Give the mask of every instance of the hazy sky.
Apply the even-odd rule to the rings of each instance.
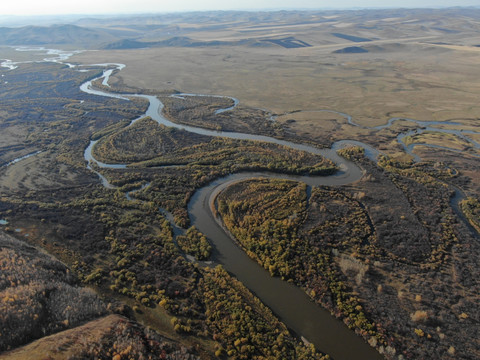
[[[310,9],[333,8],[340,9],[358,7],[434,7],[457,6],[480,6],[480,0],[355,0],[240,0],[121,0],[7,0],[0,9],[0,15],[39,15],[62,14],[91,14],[114,13],[138,13],[184,11],[189,10],[219,10],[292,9],[297,8]]]

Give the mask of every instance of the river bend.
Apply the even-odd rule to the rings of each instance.
[[[320,350],[339,360],[357,359],[361,360],[382,359],[381,355],[327,311],[311,301],[303,290],[278,278],[271,277],[269,273],[248,257],[242,249],[236,245],[213,215],[211,205],[217,193],[233,182],[245,179],[265,177],[287,179],[303,182],[310,186],[326,185],[335,186],[348,184],[359,180],[363,174],[362,170],[355,164],[341,157],[336,153],[336,149],[345,145],[348,141],[337,142],[332,149],[320,149],[309,145],[294,143],[265,136],[241,133],[210,130],[173,123],[162,115],[163,104],[157,97],[149,95],[112,94],[92,88],[92,82],[110,75],[110,71],[100,77],[82,84],[81,90],[90,94],[128,100],[128,97],[141,97],[149,100],[149,106],[145,114],[131,122],[129,126],[145,116],[149,116],[160,124],[204,135],[273,143],[323,156],[331,160],[340,168],[333,176],[300,176],[259,172],[248,172],[230,175],[216,180],[194,194],[188,206],[191,223],[207,236],[214,247],[213,258],[224,266],[226,270],[233,274],[252,291],[294,332],[311,342]],[[91,141],[84,154],[89,168],[94,171],[92,164],[105,168],[125,168],[128,164],[106,164],[93,159],[92,150],[97,141]],[[369,155],[375,157],[379,154],[375,149],[365,146]],[[234,99],[234,105],[229,108],[217,110],[216,114],[230,110],[238,104],[238,100]],[[97,172],[105,186],[111,187],[106,178]],[[194,94],[176,94],[175,96],[197,96]],[[355,145],[364,145],[357,141]]]
[[[313,303],[303,291],[295,286],[272,276],[244,253],[232,240],[223,228],[221,220],[214,217],[212,207],[217,194],[236,181],[262,177],[287,179],[303,182],[310,186],[326,185],[333,186],[345,185],[359,180],[363,174],[361,169],[355,164],[337,155],[336,150],[347,145],[355,145],[364,148],[366,157],[375,160],[382,153],[370,145],[354,140],[343,140],[335,142],[330,149],[321,149],[308,145],[295,143],[266,136],[204,129],[171,122],[162,115],[163,103],[155,96],[139,94],[120,94],[101,91],[92,87],[92,81],[102,79],[102,85],[109,87],[109,78],[116,71],[122,70],[126,65],[115,63],[84,65],[75,65],[65,62],[73,55],[82,51],[65,51],[53,49],[24,47],[15,49],[21,51],[43,51],[53,56],[42,61],[60,63],[73,68],[81,66],[77,71],[85,72],[88,66],[101,66],[106,67],[102,75],[81,85],[80,89],[88,94],[113,98],[128,101],[132,97],[142,97],[149,101],[147,112],[131,122],[129,126],[148,115],[160,124],[204,135],[273,143],[323,156],[333,161],[340,170],[332,176],[300,176],[263,172],[247,172],[230,175],[216,180],[196,192],[188,205],[188,211],[192,224],[205,234],[214,246],[213,257],[250,289],[291,329],[297,334],[310,341],[320,350],[331,355],[335,360],[350,359],[362,360],[381,359],[381,355],[321,307]],[[455,135],[463,140],[476,150],[480,150],[480,144],[466,135],[480,134],[480,132],[438,128],[434,125],[444,125],[461,126],[456,122],[422,121],[404,118],[390,118],[386,124],[374,127],[370,127],[357,124],[350,115],[332,110],[317,110],[336,113],[344,117],[350,125],[366,129],[379,131],[390,127],[397,121],[407,121],[415,123],[419,128],[397,135],[397,141],[416,162],[421,161],[420,157],[413,153],[414,147],[423,146],[456,152],[462,151],[444,146],[420,143],[412,143],[407,146],[403,140],[408,136],[414,136],[429,131]],[[114,188],[103,175],[96,171],[94,167],[119,169],[126,168],[129,164],[107,164],[94,159],[92,151],[97,141],[92,140],[84,152],[87,168],[97,173],[103,185],[108,188]],[[468,222],[458,208],[458,202],[465,196],[460,189],[456,189],[456,196],[452,200],[452,206],[459,217],[469,226]],[[28,62],[15,62],[4,58],[0,66],[13,70],[20,64]],[[215,110],[215,115],[234,109],[239,103],[238,99],[227,97],[233,101],[233,105],[227,108]],[[176,97],[199,96],[225,97],[223,96],[182,93],[170,95]],[[38,151],[14,160],[2,166],[8,166],[42,152]],[[162,212],[169,219],[176,233],[183,232],[174,223],[171,214]],[[126,194],[127,198],[131,199],[130,195],[138,189]],[[472,157],[480,157],[480,155],[469,153]],[[469,228],[477,236],[477,232]]]
[[[148,95],[111,93],[92,88],[92,82],[103,78],[102,85],[109,87],[109,78],[114,71],[123,69],[126,65],[113,63],[90,65],[105,67],[103,75],[81,85],[80,89],[88,94],[113,98],[127,101],[132,97],[141,97],[150,101],[146,113],[131,122],[129,126],[144,117],[149,116],[160,124],[204,135],[273,143],[323,156],[333,161],[340,169],[336,174],[329,176],[299,176],[261,172],[248,172],[230,175],[216,180],[195,193],[188,206],[189,215],[193,224],[208,237],[214,246],[213,257],[248,287],[293,331],[312,342],[319,349],[329,354],[335,359],[354,359],[365,360],[382,358],[380,354],[370,347],[343,324],[322,308],[312,302],[302,290],[278,278],[274,278],[244,253],[232,240],[221,226],[221,220],[215,218],[211,210],[216,195],[234,182],[246,179],[265,177],[287,179],[303,182],[310,186],[326,185],[335,186],[349,184],[362,178],[362,171],[357,165],[338,156],[335,150],[350,144],[363,147],[368,158],[375,160],[381,153],[376,149],[359,141],[344,140],[334,143],[331,149],[323,149],[260,135],[210,130],[173,123],[162,115],[163,104],[157,97]],[[478,134],[478,132],[435,128],[434,125],[462,125],[455,122],[431,122],[400,118],[392,118],[384,125],[373,127],[362,126],[355,123],[350,115],[330,110],[319,110],[333,112],[345,117],[350,125],[378,131],[392,126],[394,122],[402,120],[416,123],[420,128],[398,135],[397,140],[408,154],[412,155],[415,161],[422,161],[413,151],[414,147],[420,145],[452,151],[460,151],[452,148],[435,145],[416,143],[406,146],[403,140],[407,136],[420,134],[426,131],[433,131],[456,135],[469,143],[474,149],[480,149],[480,144],[465,135]],[[84,153],[88,168],[97,173],[105,187],[113,188],[106,178],[94,169],[93,164],[101,168],[126,168],[128,164],[109,164],[100,162],[93,157],[92,150],[97,141],[91,141]],[[44,51],[54,56],[43,61],[61,63],[73,68],[76,66],[66,62],[75,52],[64,52],[60,50],[37,48],[19,48],[18,51]],[[230,98],[235,103],[227,108],[216,110],[215,115],[234,109],[240,103],[236,98]],[[22,63],[5,60],[0,65],[12,70]],[[176,97],[199,96],[211,96],[224,97],[217,95],[184,94],[171,95]],[[15,160],[14,162],[39,154],[37,152]],[[457,201],[461,196],[461,191],[457,190]],[[170,216],[173,227],[178,230]],[[88,71],[84,68],[77,71]]]
[[[129,126],[147,115],[160,124],[203,135],[272,143],[323,156],[331,160],[340,168],[333,176],[301,176],[261,172],[247,172],[230,175],[216,180],[195,192],[188,206],[188,211],[192,224],[209,238],[210,242],[214,245],[213,258],[251,290],[293,331],[314,344],[317,348],[338,360],[356,359],[360,360],[381,359],[381,355],[325,310],[310,300],[303,290],[278,278],[271,277],[269,273],[248,257],[244,251],[234,243],[223,227],[220,219],[215,218],[212,212],[214,200],[219,193],[234,182],[254,178],[278,178],[304,182],[310,186],[328,185],[337,186],[349,184],[360,179],[363,174],[361,169],[355,164],[339,156],[335,150],[347,145],[354,145],[364,147],[366,156],[374,161],[381,153],[376,149],[359,141],[343,140],[334,143],[331,149],[320,149],[310,145],[295,143],[266,136],[242,133],[211,130],[171,122],[162,115],[163,104],[156,96],[135,94],[112,94],[92,88],[92,82],[103,77],[102,85],[108,85],[108,78],[112,73],[112,69],[104,71],[104,75],[83,84],[81,90],[90,94],[128,100],[128,97],[141,97],[149,100],[149,106],[145,114],[131,122]],[[433,128],[434,125],[461,125],[454,122],[426,122],[409,119],[393,118],[385,125],[370,128],[378,131],[387,128],[397,121],[402,120],[414,122],[422,128],[397,136],[398,142],[404,147],[405,151],[413,156],[415,161],[421,160],[412,150],[417,145],[436,146],[416,143],[406,146],[403,141],[406,136],[420,134],[426,131],[439,131],[450,134],[454,134],[471,143],[473,147],[480,148],[479,144],[465,136],[468,132],[453,130]],[[93,159],[92,150],[97,141],[91,141],[84,154],[90,169],[93,162],[103,168],[125,168],[128,164],[106,164]],[[234,102],[232,107],[216,110],[216,114],[231,110],[238,105],[238,99],[231,98]],[[175,94],[174,97],[198,96],[213,96],[193,94]],[[346,117],[350,125],[357,126],[348,114],[338,113]],[[106,178],[97,172],[105,186],[111,187]],[[116,65],[120,71],[123,66],[116,64],[101,64],[107,66]]]

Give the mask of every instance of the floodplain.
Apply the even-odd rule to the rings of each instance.
[[[6,59],[0,70],[0,231],[0,303],[0,359],[43,356],[54,358],[115,358],[141,357],[262,359],[267,358],[312,359],[346,359],[344,340],[355,350],[359,359],[386,358],[479,359],[479,238],[480,76],[478,72],[480,44],[480,10],[462,8],[439,10],[391,10],[308,12],[214,12],[103,20],[85,19],[74,25],[37,29],[34,38],[28,30],[16,30],[4,38],[16,47],[0,47],[0,59]],[[332,346],[321,333],[303,337],[309,330],[288,319],[295,316],[295,307],[283,310],[276,307],[285,283],[339,324],[340,334]],[[235,272],[212,234],[200,225],[207,217],[245,257],[242,268],[254,269],[251,275]],[[245,285],[261,275],[268,285],[280,281],[267,297]],[[147,94],[162,102],[161,114],[151,112]],[[87,47],[81,37],[70,38],[74,34],[97,34]],[[36,279],[28,263],[41,270],[41,279]],[[200,202],[203,189],[218,186]],[[79,293],[85,299],[79,307],[73,301]],[[268,142],[250,141],[247,136],[260,136]],[[243,135],[241,140],[225,137],[226,133]],[[94,143],[90,159],[85,152]]]

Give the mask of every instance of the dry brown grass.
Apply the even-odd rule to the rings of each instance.
[[[17,349],[0,355],[0,359],[18,360],[39,358],[55,360],[72,359],[96,359],[100,358],[121,359],[169,358],[188,360],[198,359],[198,357],[190,354],[188,350],[171,341],[165,339],[122,316],[116,315],[111,315],[89,322],[81,326],[42,338]]]
[[[393,47],[386,52],[361,54],[331,54],[331,48],[314,47],[297,49],[232,47],[228,48],[174,48],[110,51],[87,53],[76,56],[75,60],[83,62],[98,61],[121,61],[128,65],[120,75],[127,84],[145,88],[168,89],[172,87],[184,91],[235,96],[245,105],[270,109],[278,113],[295,110],[309,110],[328,109],[346,112],[363,122],[373,125],[381,124],[388,116],[403,116],[421,119],[447,119],[453,116],[468,116],[476,113],[475,109],[468,109],[473,106],[478,110],[475,96],[478,92],[478,78],[475,71],[478,61],[474,56],[457,51],[434,48],[429,45],[409,44],[399,48]]]
[[[92,321],[82,326],[53,335],[45,337],[30,344],[7,353],[0,355],[0,359],[6,359],[17,360],[33,358],[41,354],[44,358],[55,359],[65,359],[86,348],[86,344],[90,344],[95,340],[100,338],[105,335],[108,330],[114,328],[123,319],[117,315],[111,315],[100,319]]]
[[[286,49],[279,46],[260,47],[232,46],[185,48],[178,47],[87,52],[75,56],[73,60],[82,63],[106,62],[111,61],[124,63],[128,66],[117,75],[128,85],[159,90],[174,88],[181,91],[205,94],[219,94],[237,97],[244,106],[267,109],[280,116],[279,123],[292,118],[297,122],[289,124],[290,130],[302,136],[309,134],[314,139],[315,135],[329,133],[332,139],[352,138],[363,139],[373,132],[346,124],[344,119],[331,113],[319,114],[317,110],[334,110],[352,115],[356,123],[367,126],[383,125],[390,117],[404,117],[423,120],[476,119],[479,112],[480,74],[477,70],[480,62],[475,51],[467,51],[471,46],[440,46],[435,43],[444,42],[460,45],[473,45],[476,39],[473,33],[446,34],[404,24],[417,19],[412,14],[410,18],[369,19],[361,23],[358,19],[339,14],[334,22],[307,24],[282,23],[260,27],[261,23],[239,24],[231,23],[219,32],[191,30],[186,36],[200,40],[237,40],[243,38],[274,38],[289,36],[308,42],[313,47]],[[372,38],[372,42],[356,43],[333,36],[332,31]],[[383,141],[383,150],[393,154],[401,151],[393,140],[396,133],[391,133]],[[361,54],[336,54],[332,52],[348,46],[362,46],[370,52]],[[461,25],[456,18],[438,20],[454,28]],[[373,145],[379,145],[378,139],[370,136]],[[469,121],[469,129],[477,128],[473,122]],[[305,111],[290,116],[291,111]],[[372,30],[361,27],[368,23]]]

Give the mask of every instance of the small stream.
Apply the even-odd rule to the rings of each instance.
[[[40,150],[39,150],[17,158],[2,165],[0,167],[8,167],[17,163],[18,162],[31,157],[39,154],[43,152]]]
[[[354,122],[351,116],[341,113],[337,113],[347,117],[349,124],[361,128],[379,131],[391,127],[395,122],[400,121],[412,122],[418,126],[419,128],[398,134],[397,138],[397,142],[403,147],[404,151],[413,157],[414,162],[419,162],[423,160],[417,155],[412,152],[416,146],[421,146],[461,153],[465,153],[466,152],[453,148],[439,145],[423,143],[412,143],[407,146],[404,141],[405,138],[411,136],[419,135],[426,132],[434,132],[455,135],[465,141],[472,147],[480,151],[480,144],[466,135],[471,135],[480,134],[479,132],[468,130],[444,129],[433,127],[436,125],[441,125],[462,126],[462,124],[454,121],[424,121],[407,118],[398,117],[390,118],[386,124],[373,127],[363,126]],[[469,153],[469,155],[480,158],[480,155]]]

